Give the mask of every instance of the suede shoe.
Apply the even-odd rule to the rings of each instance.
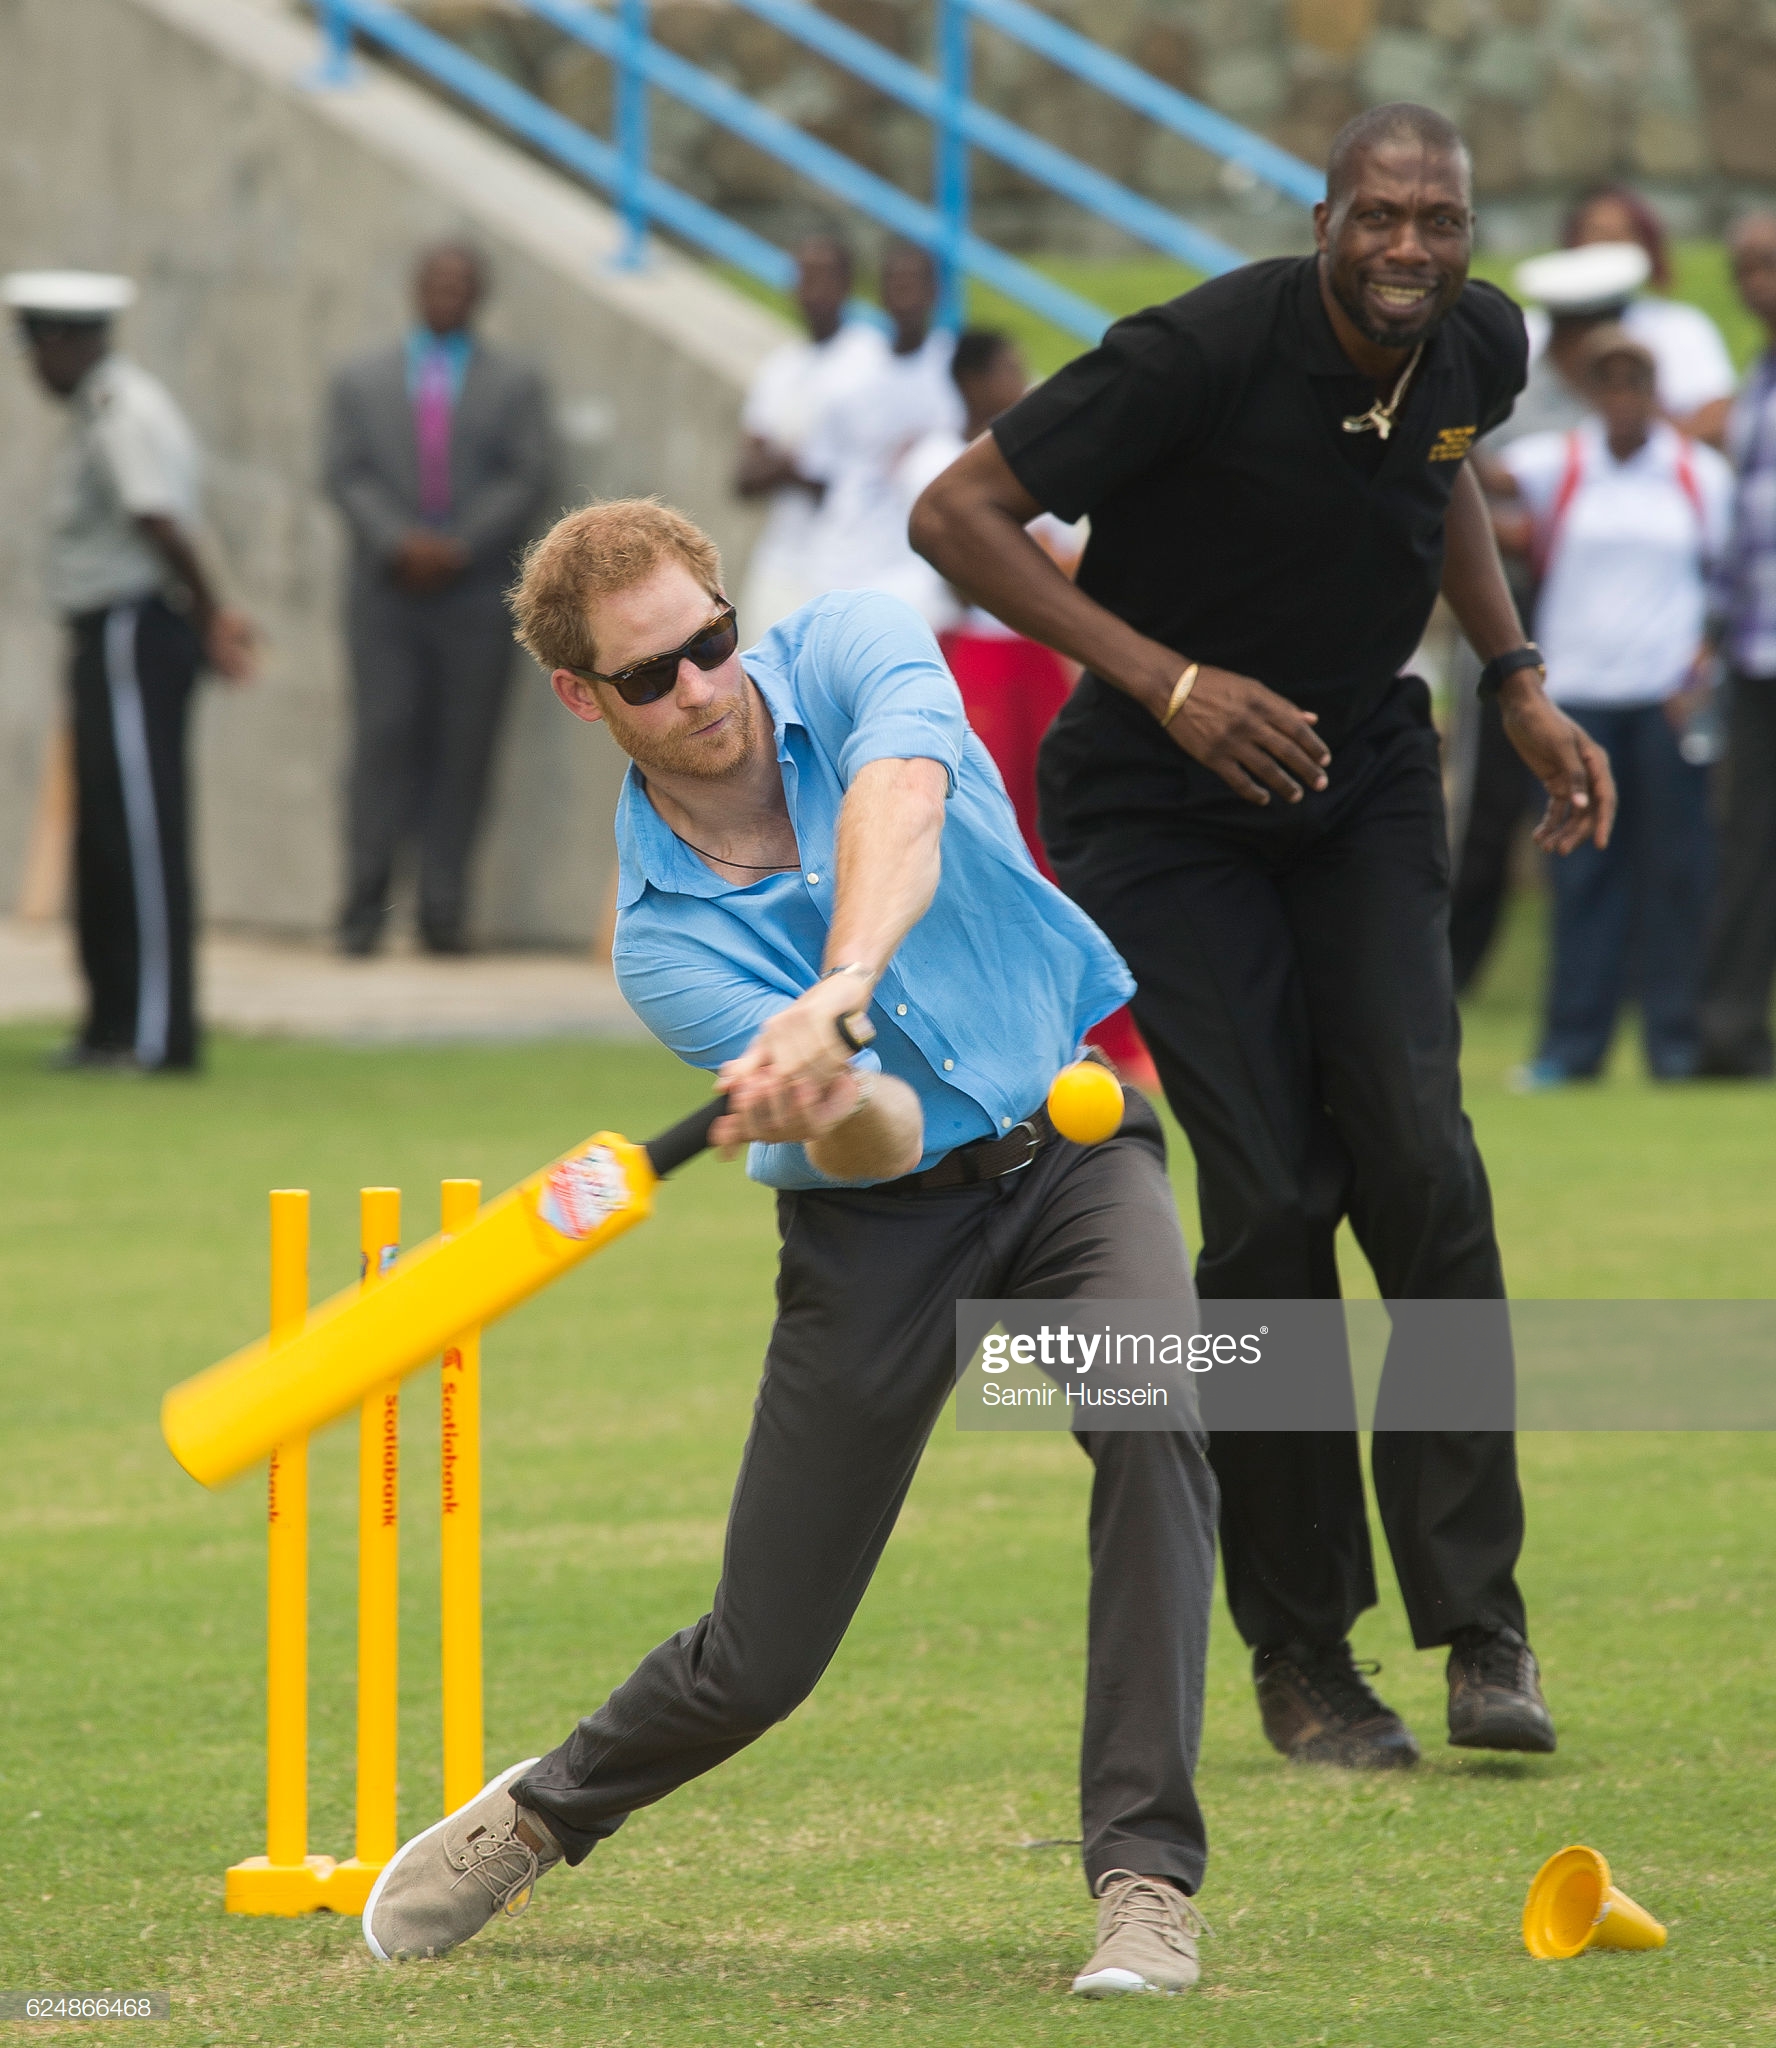
[[[1149,1992],[1170,1995],[1189,1988],[1200,1976],[1196,1938],[1210,1931],[1193,1901],[1169,1881],[1118,1869],[1105,1873],[1094,1888],[1100,1902],[1097,1948],[1070,1988],[1075,1995],[1098,1998],[1133,1992]]]
[[[497,1912],[513,1918],[527,1907],[537,1879],[561,1860],[562,1851],[540,1816],[516,1803],[506,1788],[539,1761],[533,1757],[502,1772],[468,1803],[401,1847],[380,1873],[365,1905],[362,1922],[366,1945],[381,1963],[439,1957],[481,1930]]]
[[[1476,1626],[1455,1632],[1447,1666],[1449,1743],[1453,1746],[1511,1752],[1554,1753],[1558,1738],[1539,1684],[1539,1664],[1525,1639],[1513,1628],[1488,1629]]]
[[[1356,1665],[1347,1640],[1325,1645],[1292,1644],[1254,1652],[1254,1674],[1264,1731],[1274,1748],[1290,1760],[1361,1769],[1407,1769],[1418,1762],[1419,1747],[1401,1719],[1378,1698],[1365,1679],[1380,1670],[1379,1664]]]

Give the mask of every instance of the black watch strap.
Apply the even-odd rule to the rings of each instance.
[[[1545,661],[1541,650],[1533,643],[1527,643],[1520,647],[1495,657],[1482,668],[1476,694],[1482,699],[1495,698],[1509,676],[1525,668],[1536,668],[1545,672]]]

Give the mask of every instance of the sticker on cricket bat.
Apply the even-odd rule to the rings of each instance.
[[[591,1236],[606,1219],[629,1205],[630,1185],[618,1156],[601,1144],[556,1164],[547,1173],[537,1204],[540,1218],[561,1235],[579,1242]]]

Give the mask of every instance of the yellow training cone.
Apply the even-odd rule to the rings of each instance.
[[[1573,1844],[1548,1859],[1531,1883],[1522,1919],[1523,1939],[1532,1956],[1543,1959],[1567,1959],[1589,1948],[1644,1950],[1665,1946],[1668,1930],[1643,1908],[1612,1885],[1607,1860],[1593,1849]]]

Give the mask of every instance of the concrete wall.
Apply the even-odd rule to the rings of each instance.
[[[1364,106],[1400,97],[1430,102],[1459,121],[1471,140],[1488,233],[1500,247],[1544,244],[1563,206],[1584,183],[1621,176],[1650,187],[1686,233],[1713,228],[1735,200],[1776,188],[1776,43],[1768,0],[1040,0],[1045,9],[1159,77],[1320,164],[1335,130]],[[1305,245],[1305,213],[1225,174],[1218,161],[1079,82],[1009,39],[984,29],[976,35],[975,91],[984,102],[1252,253]],[[913,193],[929,190],[931,139],[928,124],[766,26],[731,0],[654,0],[657,37]],[[407,0],[435,24],[601,133],[610,131],[610,71],[601,59],[502,0]],[[818,208],[791,172],[659,97],[654,160],[665,176],[782,240]],[[978,152],[975,167],[976,220],[987,235],[1024,248],[1104,250],[1120,246],[1114,233]],[[932,0],[820,0],[823,9],[913,61],[931,68]]]
[[[261,620],[270,642],[265,676],[246,691],[205,688],[196,741],[201,893],[210,920],[295,933],[327,930],[337,907],[346,687],[336,625],[342,535],[317,486],[319,424],[327,375],[338,360],[401,331],[412,250],[440,233],[469,232],[493,253],[498,278],[486,332],[542,361],[557,399],[570,460],[563,498],[656,491],[709,526],[738,570],[752,527],[727,490],[740,396],[757,361],[783,334],[773,317],[670,254],[639,277],[609,271],[615,221],[580,191],[396,77],[366,65],[349,91],[312,90],[315,32],[275,0],[0,0],[0,269],[71,264],[126,270],[142,287],[123,346],[173,388],[207,450],[209,545],[227,595]],[[478,873],[476,926],[484,940],[579,946],[591,937],[611,865],[609,815],[621,762],[605,736],[565,718],[530,664],[521,663]],[[59,636],[38,589],[43,488],[60,421],[15,352],[0,368],[0,906],[13,902],[42,760],[60,701]]]

